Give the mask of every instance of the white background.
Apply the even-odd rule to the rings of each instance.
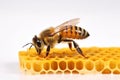
[[[120,24],[120,1],[118,0],[0,0],[0,78],[1,80],[8,79],[15,79],[19,80],[24,79],[34,79],[33,77],[31,78],[30,76],[26,78],[26,76],[21,74],[19,70],[18,59],[18,51],[23,49],[22,46],[28,42],[31,42],[31,40],[34,35],[38,35],[41,31],[51,26],[56,26],[62,23],[67,20],[74,18],[80,18],[80,24],[77,24],[80,26],[84,28],[90,33],[90,37],[84,40],[77,40],[77,43],[82,47],[101,46],[100,47],[106,46],[104,47],[116,46],[120,47],[120,28],[119,30]],[[85,76],[77,76],[73,78],[71,76],[67,76],[61,75],[63,76],[54,76],[58,79],[61,79],[57,77],[62,77],[63,80],[65,76],[66,77],[70,77],[69,80],[78,79],[81,77],[85,80]],[[52,76],[47,78],[46,76],[42,76],[38,78],[36,79],[38,79],[42,78],[51,80],[55,78]],[[97,77],[101,78],[101,76],[97,76],[93,78],[89,77],[86,80],[95,79],[97,79]],[[107,80],[115,78],[110,76],[108,77],[102,77]],[[59,44],[62,45],[64,44]],[[117,80],[117,76],[116,79]]]

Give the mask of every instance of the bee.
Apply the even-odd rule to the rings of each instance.
[[[71,51],[72,49],[72,42],[74,46],[74,47],[78,53],[82,55],[84,58],[85,56],[82,51],[78,44],[72,39],[84,39],[88,37],[89,35],[89,33],[84,29],[80,27],[76,26],[76,24],[78,24],[80,19],[78,18],[74,18],[76,19],[72,19],[65,22],[61,24],[56,27],[51,27],[47,29],[46,29],[39,34],[39,36],[37,36],[35,35],[32,40],[32,43],[28,43],[25,45],[23,47],[29,44],[31,44],[30,48],[29,49],[33,46],[34,46],[38,54],[40,54],[44,47],[45,46],[47,46],[46,53],[46,57],[47,57],[50,51],[50,48],[52,48],[57,44],[63,42],[67,42],[70,49]]]

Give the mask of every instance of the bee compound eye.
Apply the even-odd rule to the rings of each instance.
[[[36,40],[38,41],[36,42],[38,47],[41,47],[41,41],[40,40]]]

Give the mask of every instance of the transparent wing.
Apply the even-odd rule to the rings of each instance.
[[[72,25],[73,26],[79,23],[80,18],[76,18],[69,20],[61,24],[56,27],[55,28],[55,32],[50,35],[55,35],[57,33],[61,31],[66,30],[67,26],[67,25]],[[70,26],[68,26],[68,27],[69,27]]]
[[[80,19],[81,18],[76,18],[69,20],[61,24],[54,29],[62,29],[64,26],[69,25],[75,25],[79,23]]]

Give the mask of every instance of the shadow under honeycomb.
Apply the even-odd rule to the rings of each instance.
[[[66,48],[58,49],[51,49],[51,51],[48,57],[44,58],[45,54],[45,50],[39,55],[38,55],[33,47],[32,49],[25,51],[20,51],[19,54],[19,58],[20,66],[21,70],[29,74],[120,74],[120,48],[116,47],[103,48],[95,47],[91,47],[89,48],[82,48],[83,52],[83,53],[87,58],[82,57],[82,56],[75,51],[72,51]]]

